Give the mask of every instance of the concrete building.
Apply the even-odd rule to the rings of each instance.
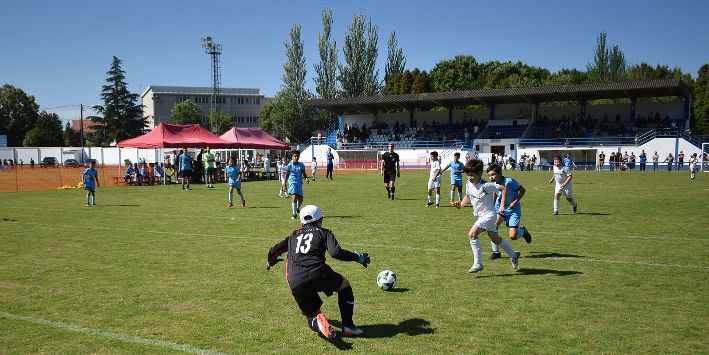
[[[171,111],[175,105],[189,99],[199,106],[203,116],[209,115],[211,102],[212,88],[208,87],[155,86],[149,86],[141,95],[144,116],[148,117],[148,130],[162,123],[170,123]],[[242,127],[258,127],[259,111],[274,99],[260,94],[259,89],[241,88],[220,88],[220,108],[228,115],[232,117],[235,126]]]

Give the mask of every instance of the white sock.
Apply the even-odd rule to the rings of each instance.
[[[493,242],[491,240],[491,248],[492,252],[497,253],[499,253],[499,250],[498,245],[497,245]]]
[[[480,244],[478,239],[470,239],[470,243],[473,254],[473,265],[476,266],[482,266],[482,260]]]
[[[525,227],[520,227],[517,232],[516,237],[519,238],[523,237],[524,233],[525,233],[526,229]]]
[[[558,212],[559,202],[559,200],[554,199],[554,205],[553,203],[554,208],[554,212]]]
[[[436,198],[435,202],[436,200],[436,205],[439,205],[440,203],[440,194],[436,194]]]
[[[455,195],[454,191],[451,191],[450,194],[450,201],[453,201],[454,199],[454,195]]]
[[[89,205],[89,196],[87,193],[85,200],[86,200],[86,204]]]
[[[501,243],[498,245],[502,246],[502,247],[510,257],[515,254],[515,251],[510,245],[504,238],[500,237]]]
[[[95,195],[91,195],[91,198],[92,204],[96,205],[95,204]]]
[[[297,207],[297,202],[293,202],[292,205],[292,214],[295,215],[296,215],[297,211],[296,213]]]
[[[229,191],[228,195],[228,199],[230,204],[233,204],[233,192],[231,191]]]
[[[427,200],[430,205],[432,202],[432,196],[430,195],[428,195]]]

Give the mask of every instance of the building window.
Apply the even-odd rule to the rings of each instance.
[[[199,104],[203,104],[211,102],[208,96],[196,96],[195,99],[195,103]]]
[[[177,96],[176,101],[177,103],[181,103],[185,101],[188,101],[189,99],[189,97],[187,96]]]
[[[226,102],[225,98],[223,97],[217,97],[217,104],[225,104]]]

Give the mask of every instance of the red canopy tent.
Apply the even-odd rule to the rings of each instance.
[[[163,124],[159,125],[150,132],[135,138],[122,141],[118,143],[118,147],[149,148],[203,148],[207,146],[217,148],[229,148],[236,147],[235,143],[221,139],[202,127],[198,124],[189,124],[185,125],[175,124]]]
[[[287,144],[280,141],[274,137],[257,128],[233,128],[228,131],[219,137],[224,140],[229,142],[239,148],[244,149],[270,149],[285,150],[289,148]]]

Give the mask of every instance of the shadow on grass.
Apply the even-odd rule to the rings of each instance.
[[[139,207],[142,205],[134,204],[106,204],[100,206],[107,207]]]
[[[412,318],[400,322],[397,324],[378,324],[358,325],[364,332],[361,338],[386,338],[393,337],[400,334],[405,334],[410,336],[414,336],[424,334],[434,334],[434,329],[430,327],[430,322],[420,318]],[[341,322],[335,320],[331,320],[330,323],[335,326],[341,328]]]
[[[9,222],[14,222],[18,221],[16,219],[2,218],[2,221]]]
[[[408,292],[410,290],[407,288],[396,288],[388,290],[385,292],[400,293]]]
[[[358,215],[326,215],[325,218],[344,219],[352,219],[362,217]]]
[[[538,259],[553,258],[583,258],[584,256],[569,254],[565,254],[553,252],[530,252],[531,255],[526,255],[522,257],[525,258],[534,258]]]
[[[282,207],[276,206],[248,206],[247,204],[247,208],[254,209],[275,209],[280,208]],[[248,201],[247,202],[248,204]]]
[[[608,216],[611,215],[607,213],[593,212],[579,212],[575,214],[581,215],[598,216]]]
[[[422,199],[410,198],[400,198],[396,197],[395,200],[408,201],[413,201],[420,200]]]
[[[522,276],[533,275],[546,275],[565,276],[582,274],[582,272],[576,271],[568,271],[558,270],[544,269],[522,268],[514,273],[507,274],[493,275],[485,275],[477,276],[477,278],[496,277]]]

